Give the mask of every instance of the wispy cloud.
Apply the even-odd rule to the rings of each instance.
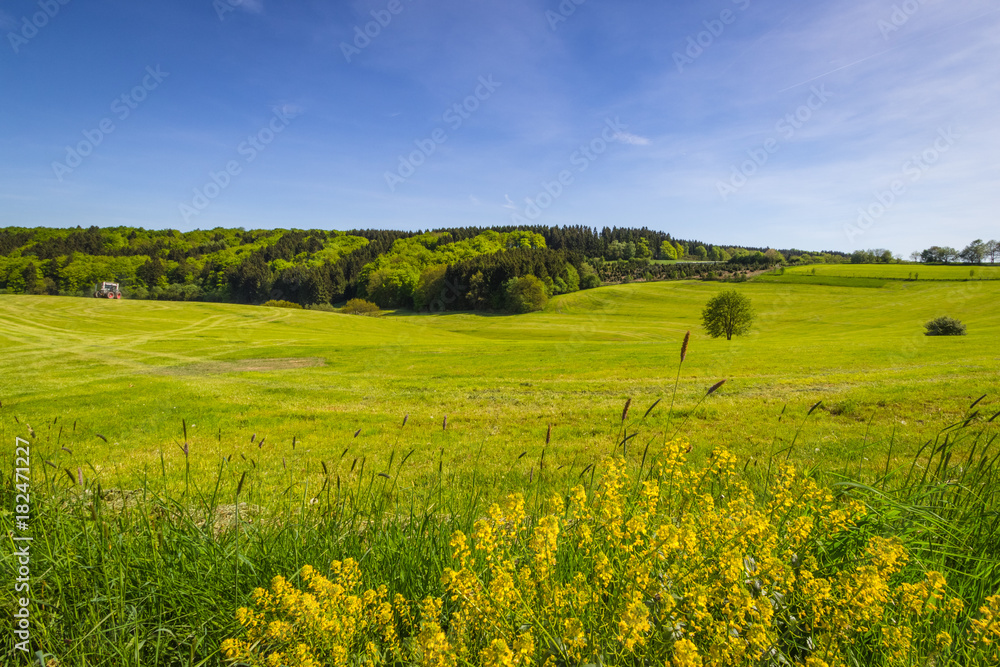
[[[639,146],[645,146],[650,144],[650,140],[647,138],[627,132],[621,132],[615,135],[616,140],[622,143]]]
[[[73,225],[129,218],[160,226],[176,224],[176,202],[226,160],[244,133],[255,131],[273,109],[292,101],[309,111],[242,174],[227,196],[198,220],[200,225],[272,226],[293,217],[300,226],[425,228],[453,224],[507,224],[525,194],[565,190],[545,212],[545,223],[601,226],[620,219],[708,242],[851,250],[841,230],[901,173],[903,163],[932,146],[938,128],[956,127],[962,138],[856,242],[908,253],[920,244],[963,245],[971,238],[995,236],[995,212],[1000,205],[1000,131],[995,121],[1000,95],[997,0],[924,1],[904,19],[895,13],[900,0],[829,0],[823,3],[753,2],[722,33],[716,28],[696,63],[679,73],[672,55],[717,21],[720,9],[697,3],[655,3],[645,0],[585,4],[554,32],[544,16],[555,0],[403,2],[406,10],[385,18],[386,0],[287,3],[223,0],[227,7],[255,14],[255,20],[207,26],[186,3],[139,3],[128,17],[109,17],[93,5],[74,5],[74,22],[59,22],[62,35],[3,69],[10,88],[0,119],[0,218],[30,224],[62,219]],[[52,192],[45,159],[82,140],[122,85],[121,61],[82,49],[96,40],[119,40],[139,59],[172,64],[179,97],[150,103],[140,118],[109,135],[72,187]],[[448,135],[402,193],[386,192],[383,172],[414,154],[437,127]],[[454,131],[442,113],[464,100],[479,77],[489,75],[504,87]],[[378,36],[348,65],[339,44],[358,38],[356,27]],[[721,200],[716,183],[729,180],[735,167],[753,175],[728,201]],[[621,118],[613,149],[591,142],[606,118]],[[771,137],[780,140],[765,162],[745,165]],[[808,109],[814,86],[825,86],[830,100]],[[572,185],[555,182],[568,169]],[[62,105],[68,91],[80,104]],[[8,9],[0,21],[19,22]]]
[[[264,12],[264,7],[263,0],[231,0],[231,3],[250,13],[258,14]]]

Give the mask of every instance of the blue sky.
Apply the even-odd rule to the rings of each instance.
[[[526,221],[544,225],[644,226],[711,243],[846,250],[883,246],[905,255],[933,244],[961,246],[976,238],[998,238],[1000,201],[1000,3],[996,0],[831,0],[823,3],[753,0],[686,2],[623,0],[381,0],[350,2],[251,0],[104,1],[10,0],[0,10],[0,226],[132,225],[186,230],[219,226],[420,229]]]

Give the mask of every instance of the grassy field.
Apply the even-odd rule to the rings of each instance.
[[[883,454],[893,430],[904,426],[912,439],[896,452],[902,456],[982,394],[998,394],[999,282],[891,282],[881,289],[753,283],[738,286],[752,299],[760,317],[751,335],[731,341],[707,339],[700,331],[700,308],[723,284],[686,282],[621,285],[554,298],[545,312],[516,317],[463,314],[420,316],[404,314],[373,319],[318,312],[197,303],[170,303],[17,296],[0,296],[0,396],[7,435],[14,434],[13,416],[32,427],[45,444],[46,458],[59,467],[102,477],[106,486],[126,486],[139,475],[161,476],[178,485],[188,462],[196,475],[212,475],[221,457],[235,456],[234,477],[244,465],[269,471],[282,488],[289,474],[318,474],[323,461],[344,467],[363,457],[375,471],[392,456],[415,449],[403,478],[417,480],[444,467],[495,474],[508,470],[522,452],[529,453],[514,469],[527,476],[544,448],[548,424],[554,425],[547,455],[551,464],[578,471],[608,453],[618,429],[624,402],[633,399],[630,422],[635,423],[652,403],[672,393],[681,338],[690,329],[694,336],[681,377],[676,412],[682,421],[712,383],[724,379],[728,383],[693,414],[682,430],[700,453],[722,444],[755,461],[766,458],[775,436],[782,438],[811,405],[822,400],[791,457],[804,464],[840,465]],[[969,326],[968,337],[925,338],[921,324],[941,314],[959,318]],[[653,430],[666,427],[667,409],[662,402],[645,422]],[[182,453],[182,420],[187,425],[190,461]]]
[[[243,664],[339,665],[337,655],[395,664],[541,664],[549,656],[558,664],[701,664],[700,653],[737,666],[778,654],[793,664],[925,665],[929,659],[987,666],[999,656],[984,639],[999,633],[1000,537],[996,516],[1000,469],[995,456],[1000,327],[1000,281],[905,281],[827,274],[845,285],[799,284],[790,272],[735,287],[752,299],[760,317],[751,335],[728,342],[700,333],[700,308],[726,284],[703,282],[630,283],[557,297],[544,312],[521,316],[392,314],[376,319],[321,312],[216,304],[0,296],[0,440],[31,440],[32,649],[61,666],[222,665],[224,654]],[[970,335],[949,339],[923,337],[923,323],[941,314],[962,319]],[[13,472],[4,456],[0,531],[15,535]],[[693,332],[671,418],[670,407],[684,332]],[[2,664],[28,664],[7,633],[0,647]],[[765,577],[773,619],[751,612]],[[833,588],[802,588],[802,567]],[[271,588],[283,605],[270,607],[257,588]],[[0,604],[14,610],[16,597],[4,586]],[[308,585],[324,604],[322,615],[313,611]],[[3,551],[3,568],[16,567],[12,549]],[[256,625],[246,606],[275,626]],[[727,383],[706,399],[706,389],[723,378]],[[476,558],[461,557],[466,535]]]
[[[936,265],[896,264],[825,264],[821,265],[798,266],[785,269],[785,275],[812,275],[820,277],[871,278],[889,280],[932,280],[936,281],[947,280],[1000,280],[1000,266]]]

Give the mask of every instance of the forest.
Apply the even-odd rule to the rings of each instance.
[[[274,299],[310,307],[324,307],[354,298],[368,299],[383,308],[407,308],[415,310],[523,310],[523,300],[512,306],[511,294],[530,292],[540,299],[608,283],[687,278],[739,278],[749,272],[784,263],[843,263],[851,259],[842,253],[725,246],[674,238],[669,234],[644,228],[534,227],[457,228],[428,231],[356,230],[342,231],[282,229],[252,230],[221,228],[185,232],[124,227],[104,228],[0,228],[0,292],[90,297],[97,282],[118,282],[127,298],[184,301],[207,301],[258,304]]]

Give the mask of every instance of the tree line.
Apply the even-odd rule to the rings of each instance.
[[[960,251],[947,246],[934,246],[911,254],[911,260],[926,263],[940,263],[947,264],[961,262],[973,264],[982,264],[988,259],[990,263],[995,263],[1000,254],[1000,241],[994,240],[985,241],[977,238]]]
[[[526,302],[537,303],[540,291],[547,297],[614,281],[702,277],[788,261],[847,261],[843,254],[714,245],[643,228],[533,227],[454,228],[412,232],[393,230],[252,230],[224,228],[186,232],[125,227],[93,228],[0,228],[0,291],[9,293],[90,295],[96,282],[119,282],[128,298],[227,301],[258,304],[275,298],[313,307],[362,297],[388,308],[521,310]],[[704,264],[674,264],[677,260]]]

